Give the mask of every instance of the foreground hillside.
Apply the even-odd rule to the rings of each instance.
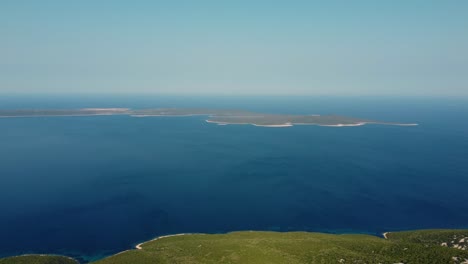
[[[93,263],[98,264],[128,264],[165,263],[326,263],[459,263],[468,264],[468,230],[422,230],[415,231],[388,233],[385,239],[369,235],[338,235],[302,232],[289,232],[285,233],[271,232],[236,232],[225,234],[196,234],[165,237],[141,244],[135,249],[126,251]],[[61,262],[52,259],[48,262],[20,262],[21,257],[0,260],[0,264],[33,263],[69,263],[65,259]]]
[[[78,264],[78,261],[72,259],[68,257],[61,256],[43,255],[25,255],[23,256],[19,256],[0,259],[0,264],[55,264]]]

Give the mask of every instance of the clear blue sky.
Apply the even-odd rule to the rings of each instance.
[[[190,1],[170,0],[166,1],[46,0],[0,0],[0,93],[114,93],[229,94],[365,95],[468,95],[468,0],[398,0],[314,1],[196,0]]]

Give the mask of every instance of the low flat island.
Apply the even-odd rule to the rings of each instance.
[[[305,115],[273,114],[258,113],[240,110],[210,109],[169,108],[147,109],[111,108],[84,108],[82,109],[31,109],[9,110],[0,110],[0,118],[64,116],[92,116],[115,115],[126,115],[134,117],[159,117],[163,116],[167,117],[174,116],[207,116],[206,122],[222,125],[245,124],[266,127],[289,127],[295,125],[313,125],[335,127],[340,127],[359,126],[367,124],[375,124],[405,126],[413,126],[418,124],[412,123],[405,123],[387,122],[365,119],[335,115],[315,115],[317,114]]]

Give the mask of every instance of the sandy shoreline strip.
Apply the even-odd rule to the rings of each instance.
[[[178,236],[186,235],[190,235],[193,233],[179,233],[181,234],[176,234],[160,236],[150,240],[142,242],[136,245],[135,248],[137,250],[142,250],[142,245],[146,243],[150,242],[164,238]],[[129,249],[122,251],[107,257],[111,257],[122,254],[129,251],[130,251],[135,249]]]
[[[348,127],[361,126],[366,124],[366,122],[360,122],[362,123],[348,124],[343,124],[327,125],[320,125],[318,126],[333,127]]]
[[[293,123],[289,122],[282,124],[263,125],[252,123],[232,123],[221,121],[215,121],[207,119],[206,122],[210,123],[214,123],[220,125],[251,125],[259,127],[290,127],[296,125],[313,125],[325,127],[351,127],[362,126],[368,124],[394,125],[395,126],[416,126],[419,125],[415,123],[413,124],[406,124],[377,122],[364,122],[345,124],[329,124],[305,123]]]
[[[391,232],[384,232],[383,235],[384,238],[387,239],[388,239],[387,235]]]
[[[294,125],[291,123],[285,123],[283,124],[278,124],[268,125],[264,125],[252,124],[252,125],[260,127],[290,127]]]
[[[176,234],[161,236],[155,238],[151,240],[140,243],[135,246],[136,249],[140,250],[142,249],[142,245],[146,243],[150,242],[164,238],[178,236],[187,235],[191,235],[191,233],[179,233],[181,234]],[[121,251],[119,254],[122,253]]]
[[[293,126],[293,124],[288,122],[288,123],[279,124],[265,125],[258,124],[252,123],[235,123],[221,122],[209,120],[204,120],[209,123],[214,123],[220,125],[251,125],[259,127],[289,127]]]

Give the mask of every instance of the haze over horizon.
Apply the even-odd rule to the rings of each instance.
[[[34,1],[30,0],[18,1],[9,0],[0,2],[0,93],[150,93],[173,94],[280,95],[353,95],[468,96],[468,1],[375,1],[365,0],[349,2],[337,1],[213,1],[62,1],[56,0]]]

